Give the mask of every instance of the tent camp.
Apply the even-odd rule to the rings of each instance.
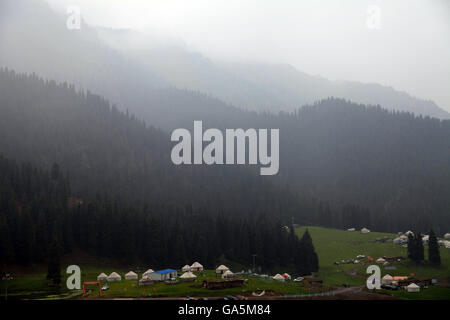
[[[380,259],[379,257],[376,261],[376,263],[383,264],[387,261],[385,259],[380,257]]]
[[[387,274],[386,275],[382,277],[381,282],[382,284],[387,285],[387,284],[391,284],[393,280],[393,277],[391,275]]]
[[[128,280],[136,280],[138,279],[138,275],[134,272],[133,271],[129,271],[126,275],[125,273],[125,279]]]
[[[108,276],[104,273],[102,273],[97,276],[97,281],[106,281]]]
[[[229,278],[234,277],[234,274],[229,270],[225,271],[222,275],[222,278]]]
[[[284,281],[285,279],[284,277],[279,274],[277,274],[273,277],[271,277],[275,280]]]
[[[187,272],[191,271],[191,266],[187,265],[183,266],[185,267],[181,267],[183,268],[181,269],[183,272]]]
[[[113,272],[107,277],[107,281],[110,282],[116,282],[121,281],[121,277],[118,273],[114,272]]]
[[[216,268],[216,273],[218,274],[222,274],[230,269],[224,265],[220,265],[220,266]]]
[[[420,291],[420,287],[414,283],[409,284],[406,288],[406,289],[408,293],[413,292],[418,292]]]
[[[362,228],[361,231],[361,233],[369,233],[370,231],[370,230],[366,228]]]
[[[180,276],[180,279],[189,280],[195,279],[196,277],[197,276],[192,273],[193,272],[188,271],[184,273]]]
[[[203,270],[203,266],[198,262],[194,262],[191,266],[190,269],[191,267],[191,271],[201,271]]]

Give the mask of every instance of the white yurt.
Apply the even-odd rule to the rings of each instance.
[[[450,247],[450,241],[444,241],[444,243],[443,243],[446,249],[449,249]]]
[[[369,233],[370,231],[370,230],[366,228],[362,228],[361,231],[361,233]]]
[[[216,273],[218,274],[222,274],[230,269],[224,265],[220,265],[220,266],[216,268]]]
[[[380,259],[379,257],[376,261],[376,263],[383,264],[387,261],[385,259],[380,257]]]
[[[151,269],[149,269],[143,273],[142,277],[145,278],[143,277],[148,277],[149,275],[150,274],[154,272],[154,270],[150,268]]]
[[[429,235],[424,235],[422,238],[423,243],[428,243],[429,241]]]
[[[102,273],[97,276],[97,281],[106,281],[108,276],[104,273]]]
[[[198,262],[195,262],[191,265],[190,270],[193,271],[201,271],[203,270],[203,266]]]
[[[410,233],[413,237],[414,235],[414,234],[411,230],[407,230],[409,231],[405,232],[405,236],[409,236]]]
[[[393,277],[391,275],[387,274],[386,275],[382,277],[381,282],[381,283],[386,285],[387,284],[391,284],[393,280]]]
[[[196,274],[195,276],[192,272],[188,271],[184,273],[180,276],[180,279],[190,280],[196,278]]]
[[[348,229],[346,230],[348,231],[355,231],[355,228],[350,228]]]
[[[107,277],[107,281],[110,282],[116,282],[121,281],[121,277],[118,273],[114,272],[113,272]]]
[[[400,244],[404,241],[399,237],[398,237],[394,239],[393,242],[395,244]]]
[[[272,277],[272,279],[282,281],[286,280],[285,279],[282,275],[278,274],[276,274],[276,275]]]
[[[189,272],[191,270],[191,266],[187,265],[186,265],[180,269],[184,272]]]
[[[444,236],[445,239],[450,239],[450,233],[446,233]]]
[[[222,275],[222,278],[230,278],[234,276],[233,272],[232,272],[229,270],[225,271]]]
[[[125,273],[125,279],[128,280],[136,280],[138,279],[138,275],[134,272],[133,271],[129,271],[126,275]]]
[[[408,236],[406,235],[402,235],[399,237],[398,238],[405,241],[408,240]]]
[[[420,287],[414,283],[409,284],[406,288],[407,292],[418,292],[420,291]]]

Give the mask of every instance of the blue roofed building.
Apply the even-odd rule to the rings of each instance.
[[[165,269],[156,271],[153,272],[145,275],[147,276],[151,279],[155,281],[163,281],[168,280],[172,278],[176,278],[177,276],[177,271],[173,269]]]

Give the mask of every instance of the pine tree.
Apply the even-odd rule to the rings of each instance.
[[[59,244],[55,237],[55,239],[52,242],[49,249],[48,266],[48,270],[47,279],[52,280],[54,284],[59,286],[61,282],[61,272],[60,251]]]
[[[430,262],[436,265],[440,265],[441,261],[439,247],[436,236],[435,235],[433,230],[431,230],[429,234],[429,238],[428,245],[429,246],[428,251],[428,257]]]
[[[417,257],[417,260],[415,261],[421,262],[425,260],[424,255],[424,248],[423,244],[422,235],[419,233],[418,233],[415,235],[416,239]]]
[[[414,238],[411,234],[408,234],[408,241],[407,245],[408,259],[410,259],[414,261],[416,261],[416,252],[417,252],[415,239]]]
[[[306,230],[299,242],[296,262],[301,264],[297,266],[298,271],[302,274],[308,274],[312,272],[317,272],[319,268],[318,259],[312,240],[308,230]]]

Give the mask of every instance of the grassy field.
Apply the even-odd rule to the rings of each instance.
[[[392,234],[371,232],[367,234],[317,227],[308,227],[318,254],[320,267],[318,277],[322,278],[324,285],[321,291],[328,291],[348,286],[365,286],[366,270],[367,266],[374,263],[363,259],[360,264],[333,265],[335,261],[354,259],[360,254],[376,259],[382,256],[406,256],[406,249],[399,245],[391,243],[374,243],[375,238],[394,237]],[[137,281],[123,280],[116,283],[110,283],[110,289],[103,292],[103,298],[163,297],[184,297],[189,296],[196,297],[203,296],[250,295],[252,291],[264,290],[289,295],[311,294],[320,290],[306,288],[301,284],[293,282],[284,283],[274,280],[251,276],[244,276],[248,281],[243,287],[214,290],[201,288],[202,280],[218,278],[214,270],[207,270],[197,274],[196,282],[182,282],[170,285],[163,283],[138,288]],[[65,289],[58,291],[51,287],[45,278],[46,270],[45,266],[31,269],[16,270],[14,280],[9,282],[9,298],[14,299],[48,299],[77,298],[82,297],[82,291],[69,291]],[[405,276],[412,274],[418,277],[437,278],[440,285],[449,283],[450,271],[450,250],[441,248],[442,266],[438,268],[427,265],[420,266],[404,261],[391,264],[397,270],[387,270],[381,266],[382,276],[388,273],[392,275]],[[80,265],[82,272],[82,281],[95,281],[98,274],[102,272],[108,274],[115,271],[122,275],[122,279],[129,270],[121,266],[115,266],[110,262],[90,257],[91,260],[84,258],[85,263]],[[401,299],[450,299],[450,289],[439,287],[430,287],[418,293],[408,293],[403,290],[392,291],[380,290]],[[63,288],[66,280],[64,271],[69,263],[63,260]],[[98,291],[93,286],[88,298],[95,298]],[[301,237],[306,227],[296,229],[297,234]],[[5,283],[3,281],[0,296],[4,298],[4,289]],[[427,246],[425,251],[427,257]]]
[[[407,249],[398,244],[373,242],[377,238],[381,238],[385,237],[392,238],[397,237],[397,235],[386,233],[371,232],[367,234],[363,234],[357,231],[352,232],[334,229],[330,229],[319,227],[307,227],[310,233],[318,255],[320,268],[318,275],[324,280],[324,284],[331,287],[340,287],[344,284],[355,286],[365,285],[366,272],[367,266],[374,263],[363,259],[360,264],[354,264],[334,265],[335,261],[355,259],[357,255],[363,255],[377,259],[382,256],[407,256]],[[393,276],[408,276],[413,274],[417,277],[424,278],[438,278],[441,283],[446,281],[450,276],[450,249],[440,248],[442,266],[437,268],[429,265],[416,265],[406,261],[398,262],[391,264],[397,270],[386,270],[384,266],[381,266],[381,270],[382,276],[388,273]],[[399,298],[408,299],[408,298],[421,299],[443,298],[450,299],[450,289],[440,288],[430,288],[414,294],[409,294],[402,290],[394,291],[381,290]],[[296,229],[297,234],[300,236],[305,232],[306,227]],[[425,258],[427,259],[428,251],[425,245]]]

